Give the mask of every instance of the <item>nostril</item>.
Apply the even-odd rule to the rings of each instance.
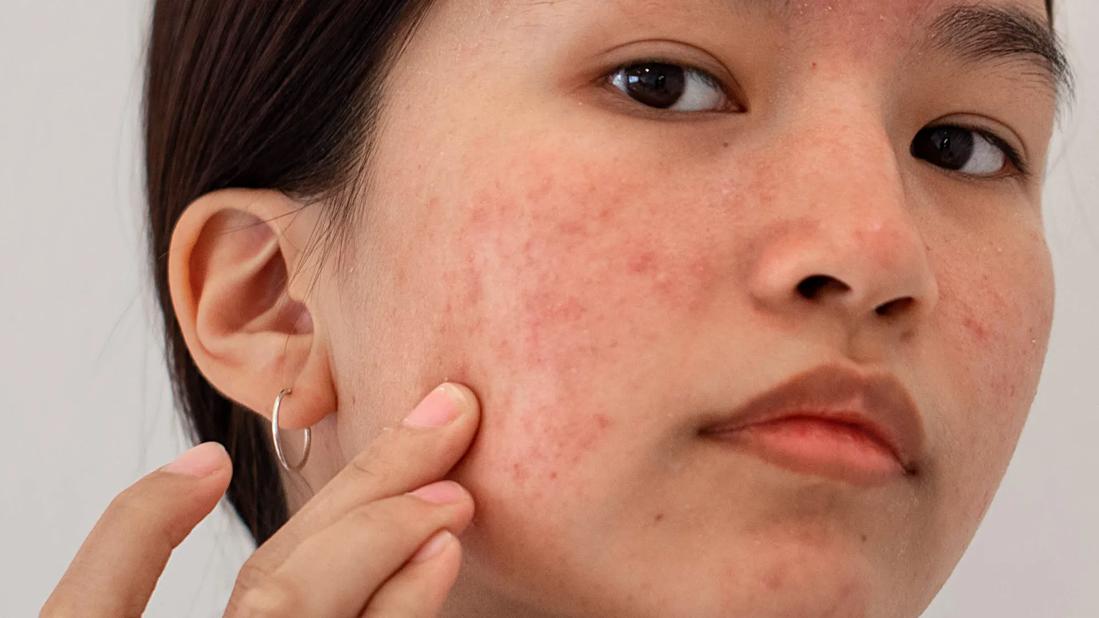
[[[814,300],[826,291],[846,292],[851,289],[848,285],[839,280],[827,275],[812,275],[802,280],[797,286],[797,292],[803,297],[809,300]]]
[[[914,304],[915,300],[911,297],[903,297],[892,300],[877,307],[875,311],[879,316],[888,317],[905,312]]]

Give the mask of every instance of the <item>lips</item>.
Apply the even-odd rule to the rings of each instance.
[[[699,435],[732,438],[741,435],[771,434],[774,427],[792,428],[807,424],[837,439],[854,433],[862,436],[862,447],[889,453],[907,474],[915,474],[923,454],[924,435],[921,419],[912,398],[902,384],[892,375],[884,373],[869,373],[838,365],[825,365],[799,374],[752,398],[729,414],[708,421]],[[783,439],[795,440],[794,432],[784,431]]]

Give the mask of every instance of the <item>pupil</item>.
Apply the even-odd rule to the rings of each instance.
[[[941,167],[952,170],[959,170],[963,168],[972,156],[974,142],[972,132],[954,127],[937,127],[923,129],[918,133],[911,146],[911,155]]]
[[[676,103],[683,94],[685,86],[685,72],[682,67],[660,63],[647,63],[629,67],[624,70],[627,90],[631,96],[640,102],[651,107],[664,109],[670,107]]]

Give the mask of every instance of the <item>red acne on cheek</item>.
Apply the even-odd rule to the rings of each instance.
[[[554,334],[557,330],[580,322],[589,311],[575,296],[557,297],[547,289],[541,288],[523,293],[524,326],[523,331],[525,335],[523,346],[527,351],[527,361],[532,365],[548,362],[549,347],[553,345]]]
[[[988,332],[985,326],[977,320],[971,317],[965,317],[963,320],[963,324],[969,332],[973,335],[976,340],[983,343],[988,340]]]
[[[767,570],[763,577],[763,582],[767,590],[773,592],[782,588],[786,582],[786,573],[782,567],[773,567]]]
[[[630,272],[634,274],[643,274],[651,272],[654,268],[655,264],[655,254],[651,251],[646,251],[632,256],[628,259],[627,265]]]
[[[541,474],[555,480],[563,470],[578,469],[581,460],[594,454],[614,424],[609,415],[601,412],[586,414],[567,409],[577,404],[569,405],[546,405],[524,412],[536,416],[537,420],[531,425],[532,438],[537,446],[524,455],[522,461],[542,470]]]
[[[662,256],[652,249],[642,249],[629,254],[626,260],[626,270],[627,274],[648,280],[652,288],[652,294],[677,310],[681,310],[693,315],[701,311],[712,297],[715,287],[715,279],[717,275],[709,257],[704,254],[676,260]]]
[[[525,481],[527,477],[527,469],[521,464],[517,462],[512,464],[511,471],[511,475],[514,482],[518,485],[522,485]]]

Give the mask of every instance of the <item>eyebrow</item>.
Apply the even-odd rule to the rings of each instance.
[[[1064,94],[1071,94],[1073,87],[1072,74],[1060,41],[1050,26],[1021,8],[1015,7],[999,7],[980,4],[967,4],[949,7],[930,24],[929,41],[932,48],[951,53],[973,63],[983,63],[1001,61],[1020,61],[1034,67],[1058,99]]]

